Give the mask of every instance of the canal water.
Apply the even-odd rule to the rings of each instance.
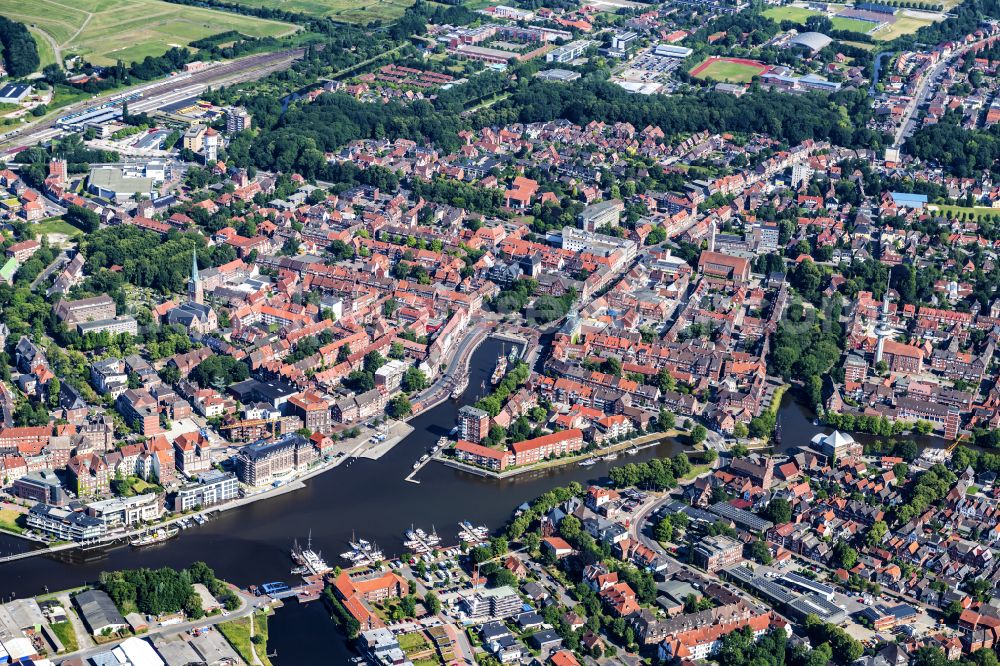
[[[344,564],[338,554],[346,550],[352,536],[370,540],[382,548],[387,556],[402,554],[403,531],[413,526],[436,530],[446,544],[457,544],[458,522],[467,520],[496,529],[502,526],[516,506],[556,486],[602,478],[611,465],[672,455],[682,448],[671,440],[615,462],[601,462],[589,468],[570,465],[499,481],[456,470],[438,463],[428,464],[418,473],[419,485],[404,480],[415,461],[454,426],[458,407],[482,394],[498,355],[511,346],[489,338],[473,354],[469,387],[459,402],[449,401],[412,420],[414,432],[379,460],[354,459],[307,481],[305,488],[219,514],[205,525],[189,529],[170,542],[138,550],[123,547],[104,552],[83,553],[76,551],[0,564],[0,597],[34,595],[48,589],[63,589],[96,580],[101,571],[135,567],[183,567],[202,559],[227,579],[241,586],[277,580],[293,580],[289,552],[294,539],[305,540],[311,531],[313,545],[332,564]],[[1,537],[0,554],[25,550],[24,542],[11,537]]]
[[[410,421],[415,431],[379,460],[354,459],[306,482],[306,488],[219,514],[205,525],[186,530],[176,540],[137,551],[126,547],[91,553],[73,551],[53,556],[31,558],[0,565],[0,599],[33,595],[95,581],[101,571],[138,567],[184,567],[203,559],[224,578],[240,586],[278,580],[293,581],[289,552],[294,539],[305,540],[311,531],[313,546],[332,564],[345,564],[338,554],[348,549],[348,539],[365,538],[380,546],[388,557],[403,553],[403,532],[412,526],[437,530],[445,545],[457,543],[458,522],[466,520],[498,530],[506,521],[515,507],[555,487],[574,481],[585,483],[603,478],[611,465],[673,455],[683,448],[671,440],[615,462],[601,462],[588,469],[573,465],[523,475],[503,481],[484,478],[435,463],[427,465],[417,476],[419,484],[404,481],[414,462],[453,427],[459,405],[474,402],[483,393],[498,355],[511,346],[489,338],[473,354],[469,387],[460,401],[449,401]],[[344,663],[348,648],[341,640],[334,640],[322,602],[303,605],[291,603],[272,617],[271,647],[277,651],[276,665],[306,662],[317,654],[332,654],[331,663]],[[812,424],[814,416],[800,393],[792,391],[785,394],[780,412],[784,448],[804,444],[821,428]],[[0,535],[0,554],[26,550],[25,541]]]

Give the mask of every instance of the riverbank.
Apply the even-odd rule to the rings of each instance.
[[[638,451],[652,447],[667,439],[676,441],[681,431],[674,429],[667,431],[647,434],[619,443],[574,455],[545,460],[536,463],[511,468],[498,472],[459,461],[449,457],[445,451],[435,454],[432,459],[450,467],[496,480],[508,479],[521,474],[555,468],[599,458],[606,459],[607,455],[621,453],[634,448]],[[685,453],[699,453],[693,450]]]

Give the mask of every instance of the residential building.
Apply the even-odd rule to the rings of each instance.
[[[183,486],[178,491],[174,499],[174,512],[184,512],[200,508],[205,508],[230,501],[239,497],[239,481],[235,473],[217,470],[211,470],[199,475],[197,482]]]
[[[235,458],[237,476],[242,483],[254,487],[260,487],[269,484],[293,471],[302,470],[317,459],[318,453],[310,441],[298,434],[289,434],[274,442],[259,441],[242,448]]]
[[[30,510],[27,517],[27,523],[30,528],[41,531],[55,540],[82,542],[102,537],[106,532],[106,526],[102,521],[79,511],[74,511],[64,508],[39,503],[33,506]]]

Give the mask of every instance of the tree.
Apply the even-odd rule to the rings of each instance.
[[[386,363],[386,359],[377,351],[372,351],[365,355],[363,363],[364,372],[373,373]]]
[[[761,515],[772,522],[777,525],[784,524],[790,522],[792,515],[792,508],[788,500],[781,498],[776,498],[771,500],[767,506],[761,513]]]
[[[88,209],[74,204],[69,206],[64,217],[65,221],[75,226],[86,233],[91,233],[97,231],[100,226],[100,217],[94,212]]]
[[[517,575],[505,568],[501,568],[493,575],[493,584],[498,587],[505,586],[516,587],[518,583]]]
[[[402,386],[403,390],[410,393],[414,392],[418,392],[427,388],[428,384],[426,376],[419,368],[411,367],[405,373],[402,379]]]
[[[388,402],[387,413],[394,418],[402,418],[412,414],[412,406],[409,400],[403,395],[398,395]]]
[[[48,402],[48,406],[52,409],[56,409],[59,405],[59,401],[61,389],[61,384],[59,378],[52,378],[46,387]]]
[[[441,610],[441,603],[440,601],[433,591],[429,591],[425,594],[424,601],[424,605],[427,611],[431,615],[437,615]]]
[[[655,531],[655,536],[658,541],[664,542],[668,542],[673,539],[674,527],[670,515],[666,515],[656,526]]]
[[[746,457],[749,453],[749,449],[745,444],[739,443],[730,448],[730,452],[734,458],[741,458]]]
[[[773,558],[765,541],[759,539],[752,542],[749,547],[749,554],[751,558],[765,565],[770,564]]]
[[[871,548],[879,547],[883,542],[884,538],[888,531],[888,526],[884,521],[878,520],[871,525],[865,538],[866,545]]]
[[[742,439],[746,438],[749,434],[749,430],[746,424],[742,422],[737,422],[734,427],[733,434],[735,438]]]
[[[835,563],[840,567],[848,570],[854,567],[858,559],[858,554],[856,550],[845,541],[838,541],[833,548],[833,558]]]
[[[692,429],[690,435],[692,443],[695,445],[701,444],[707,438],[707,430],[702,424],[697,424]]]

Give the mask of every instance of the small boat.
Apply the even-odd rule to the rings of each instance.
[[[412,467],[415,470],[419,468],[421,464],[421,461],[419,460],[415,462]]]
[[[515,345],[508,356],[508,361],[513,364],[519,360],[520,356],[518,348]]]
[[[617,459],[618,457],[617,453],[611,453],[602,458],[606,461],[613,461]]]
[[[626,451],[631,455],[633,455],[639,453],[639,448],[634,446]]]
[[[175,527],[168,527],[166,528],[160,528],[137,536],[130,539],[129,542],[132,547],[139,548],[146,546],[164,542],[175,537],[180,533],[180,529]]]
[[[457,387],[456,389],[455,389],[451,392],[450,397],[453,400],[457,400],[461,397],[461,393]]]
[[[596,460],[593,458],[589,458],[579,463],[579,466],[584,467],[588,467],[592,466],[596,464]]]
[[[425,454],[420,457],[419,462],[421,463],[425,462],[429,459],[430,455],[429,454]]]

